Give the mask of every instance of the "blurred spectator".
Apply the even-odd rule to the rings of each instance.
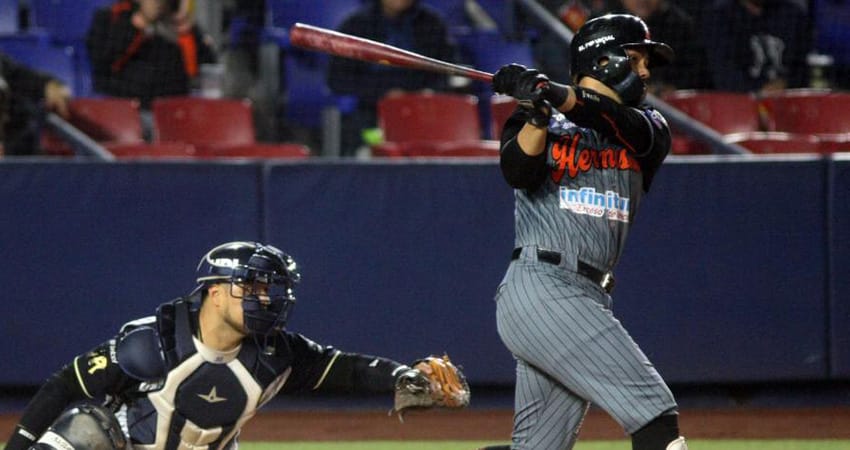
[[[27,68],[6,55],[0,53],[0,77],[8,89],[7,95],[3,95],[4,105],[0,115],[3,115],[2,134],[3,154],[8,155],[30,155],[39,153],[40,122],[39,115],[42,109],[55,112],[64,117],[68,116],[68,102],[71,97],[70,89],[59,80],[47,74]]]
[[[694,19],[684,10],[670,0],[620,0],[620,6],[614,12],[633,14],[643,19],[651,30],[653,39],[669,44],[675,50],[675,60],[673,65],[653,69],[649,88],[651,93],[658,95],[677,89],[709,89],[712,84],[708,67],[705,47],[697,30]]]
[[[197,81],[201,64],[214,63],[216,59],[211,40],[203,35],[198,26],[194,24],[192,0],[120,0],[109,7],[103,8],[96,12],[87,36],[86,45],[91,59],[94,88],[96,92],[110,96],[138,98],[143,108],[148,109],[151,99],[161,96],[188,95]]]
[[[806,87],[808,83],[808,69],[806,59],[812,44],[808,15],[796,0],[719,0],[707,12],[702,24],[711,73],[715,89],[731,91],[766,92],[790,88]]]
[[[354,96],[357,101],[356,109],[342,119],[341,142],[341,152],[343,156],[353,156],[363,144],[362,130],[377,127],[376,104],[381,97],[395,90],[412,91],[428,89],[439,91],[448,90],[448,76],[430,72],[402,69],[343,58],[333,57],[330,62],[327,77],[328,85],[335,94]],[[444,61],[455,61],[457,50],[450,38],[446,24],[438,13],[418,0],[367,0],[363,6],[347,17],[339,27],[339,31],[385,43]]]

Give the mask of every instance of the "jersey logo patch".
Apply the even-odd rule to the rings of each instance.
[[[560,208],[568,210],[578,214],[589,215],[595,217],[605,217],[609,220],[629,223],[629,198],[621,197],[617,192],[611,191],[607,191],[604,193],[598,193],[594,187],[587,187],[579,189],[571,189],[562,186],[560,189],[559,202]]]
[[[95,356],[88,360],[88,364],[89,368],[87,371],[90,375],[99,370],[102,370],[106,368],[108,363],[108,359],[104,356],[99,355]]]
[[[556,166],[551,173],[552,182],[559,183],[565,175],[575,179],[581,173],[588,172],[593,169],[612,169],[624,171],[628,170],[640,172],[640,165],[629,153],[626,149],[613,147],[601,149],[577,148],[582,136],[579,132],[571,136],[564,136],[551,146],[551,156]]]
[[[209,403],[214,403],[223,402],[227,400],[226,398],[220,397],[217,394],[217,389],[214,385],[209,393],[210,394],[195,394],[199,397]]]

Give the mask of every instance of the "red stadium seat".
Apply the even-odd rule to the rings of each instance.
[[[221,146],[207,146],[199,148],[199,156],[211,158],[261,158],[265,159],[276,158],[299,159],[307,159],[310,155],[309,148],[303,145],[291,143],[275,144],[270,144],[254,143],[256,144]]]
[[[152,109],[154,128],[154,142],[186,142],[198,146],[246,145],[255,143],[255,132],[250,102],[246,100],[222,99],[215,99],[195,97],[165,97],[152,100]]]
[[[500,140],[502,129],[505,123],[514,111],[517,105],[517,100],[512,97],[503,95],[493,95],[491,98],[491,122],[490,126],[491,138],[495,140]]]
[[[826,90],[806,89],[791,89],[767,96],[762,100],[769,118],[769,130],[796,133],[807,133],[819,135],[837,135],[850,132],[850,93]]]
[[[457,157],[478,157],[497,158],[499,154],[499,142],[492,140],[466,140],[462,141],[421,141],[399,142],[387,142],[374,146],[372,150],[374,156],[395,158],[410,157],[452,158]]]
[[[763,131],[763,115],[756,97],[748,93],[690,90],[677,90],[662,97],[664,101],[698,121],[722,134]],[[710,152],[707,146],[692,139],[688,136],[678,133],[673,128],[673,153],[680,154],[702,154]]]
[[[94,140],[100,142],[123,143],[138,143],[143,141],[143,135],[138,101],[133,99],[105,97],[103,98],[76,98],[71,100],[69,104],[70,118],[70,123],[85,133]]]
[[[477,104],[477,98],[471,95],[423,92],[415,93],[391,94],[380,99],[377,107],[378,123],[384,134],[385,140],[389,142],[477,140],[481,138],[481,128]]]
[[[197,158],[196,149],[192,145],[178,142],[168,142],[148,144],[149,143],[108,143],[103,146],[119,159],[150,159],[154,158],[158,159],[163,158]]]
[[[805,153],[821,153],[821,144],[819,139],[815,135],[779,132],[751,132],[747,133],[736,133],[725,136],[726,142],[735,143],[757,154]]]
[[[308,147],[298,144],[265,144],[256,142],[251,104],[248,100],[216,99],[193,97],[169,97],[155,99],[152,104],[156,142],[183,142],[191,144],[196,148],[199,157],[208,158],[307,158],[310,154]]]

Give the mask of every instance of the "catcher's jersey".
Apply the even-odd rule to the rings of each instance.
[[[196,320],[196,303],[183,300],[161,306],[157,315],[131,322],[125,325],[118,337],[75,359],[73,363],[80,384],[89,396],[109,395],[119,408],[116,414],[135,450],[220,449],[233,448],[241,426],[265,403],[281,391],[294,392],[315,389],[339,352],[331,347],[323,347],[298,334],[284,332],[271,341],[244,339],[240,347],[228,352],[217,351],[203,344],[192,332],[191,322]]]
[[[657,139],[653,139],[651,148],[638,154],[616,139],[604,136],[594,130],[577,126],[560,113],[553,114],[549,125],[547,143],[547,158],[548,174],[542,185],[534,191],[515,189],[516,204],[515,211],[516,247],[537,246],[571,255],[602,270],[611,270],[618,260],[648,182],[669,150],[669,130],[662,116],[653,109],[634,109],[641,113]]]

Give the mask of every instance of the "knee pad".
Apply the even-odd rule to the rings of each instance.
[[[30,449],[31,450],[125,450],[127,446],[126,439],[116,418],[111,412],[99,406],[88,404],[71,408],[62,413]]]

